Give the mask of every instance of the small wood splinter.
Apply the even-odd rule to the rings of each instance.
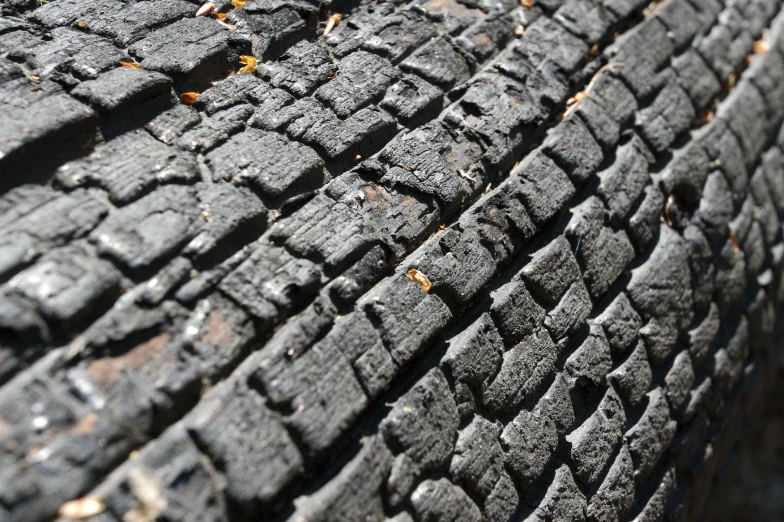
[[[665,221],[668,227],[673,228],[673,222],[671,218],[671,208],[674,201],[674,196],[670,194],[665,205],[664,213]]]
[[[73,520],[79,520],[95,516],[101,513],[105,510],[105,504],[98,498],[89,496],[67,502],[60,507],[58,514],[61,517]]]
[[[342,19],[342,14],[336,13],[329,17],[327,24],[324,30],[323,35],[325,36],[331,33],[335,27],[339,25]]]
[[[473,177],[469,175],[461,169],[457,169],[457,171],[458,175],[470,181],[474,184],[476,184],[477,180]]]
[[[408,277],[413,281],[421,286],[426,293],[428,293],[432,287],[432,284],[426,275],[416,269],[411,268],[407,273]]]
[[[729,233],[729,237],[731,241],[733,247],[733,251],[736,253],[740,253],[741,250],[735,231],[730,228]]]
[[[621,62],[611,62],[601,67],[595,74],[589,83],[585,90],[578,92],[572,97],[568,99],[566,103],[568,108],[563,117],[568,117],[578,106],[581,101],[589,95],[602,73],[617,68],[621,68],[625,66],[625,64]]]
[[[142,67],[140,64],[131,62],[121,61],[119,62],[122,67],[127,67],[131,68],[142,69]]]
[[[211,2],[207,2],[200,7],[197,12],[195,16],[210,16],[214,12],[216,7],[215,3]]]

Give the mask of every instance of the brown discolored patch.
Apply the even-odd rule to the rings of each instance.
[[[412,208],[417,208],[421,203],[420,201],[409,195],[405,195],[398,201],[398,205],[402,210],[404,214],[407,209]]]
[[[86,370],[91,379],[100,382],[112,382],[118,380],[120,376],[120,373],[116,366],[114,359],[106,357],[91,362],[87,365]]]
[[[384,201],[388,199],[382,192],[384,189],[378,186],[369,184],[363,187],[363,191],[368,201],[373,202]]]
[[[202,337],[205,342],[217,346],[223,346],[230,345],[234,340],[231,326],[225,319],[219,310],[213,310],[210,314],[207,323],[208,328],[206,333]]]
[[[104,357],[93,361],[88,364],[86,368],[87,374],[94,380],[100,382],[111,382],[119,379],[123,368],[137,369],[160,352],[166,346],[171,336],[168,332],[164,332],[136,346],[127,352],[116,357]]]
[[[44,450],[44,446],[40,444],[30,444],[26,449],[25,455],[27,459],[35,460],[39,456],[41,451]]]
[[[13,425],[1,418],[0,419],[0,437],[2,437],[9,431],[12,426]]]
[[[87,412],[71,429],[72,433],[77,436],[82,436],[86,435],[90,433],[95,429],[97,422],[98,418],[98,414],[95,412]]]
[[[165,345],[169,342],[171,336],[168,332],[164,332],[145,342],[138,345],[122,356],[127,365],[133,369],[137,369],[143,365],[148,360],[160,352]]]
[[[445,12],[466,23],[472,23],[480,18],[485,18],[486,15],[479,10],[472,9],[461,3],[456,0],[431,0],[422,5],[424,8],[430,11],[440,13]]]
[[[464,169],[470,168],[469,165],[477,161],[482,156],[483,151],[480,145],[471,141],[458,137],[450,145],[447,151],[443,154],[443,158],[450,170],[456,172],[460,169]]]
[[[471,36],[471,40],[479,46],[493,46],[494,44],[491,37],[485,32],[481,32]]]

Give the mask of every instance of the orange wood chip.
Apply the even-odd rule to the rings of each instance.
[[[195,102],[199,95],[199,93],[193,92],[184,92],[179,95],[180,100],[184,103],[189,105]]]

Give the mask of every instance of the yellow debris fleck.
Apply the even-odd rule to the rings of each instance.
[[[714,117],[714,112],[711,108],[711,110],[709,110],[697,119],[695,123],[697,126],[701,126],[712,121]]]
[[[769,52],[770,46],[768,39],[768,35],[767,31],[763,31],[763,32],[759,40],[755,41],[753,45],[753,50],[754,54],[763,54]]]
[[[426,293],[429,292],[432,287],[432,284],[425,274],[416,269],[411,268],[407,274],[410,279],[420,285]]]
[[[58,516],[73,520],[78,520],[88,518],[102,513],[105,509],[105,505],[98,497],[87,496],[67,502],[60,507]]]
[[[257,66],[257,60],[252,56],[247,55],[243,55],[239,57],[239,63],[245,65],[237,72],[242,73],[255,73]]]

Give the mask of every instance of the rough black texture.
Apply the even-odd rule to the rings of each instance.
[[[242,520],[354,522],[699,520],[757,415],[779,354],[784,300],[784,17],[778,0],[533,0],[397,0],[392,2],[291,0],[217,1],[214,14],[196,17],[198,3],[106,0],[8,0],[0,6],[0,442],[0,521],[63,520],[91,496],[95,521]],[[343,15],[327,36],[321,34],[333,14]],[[253,56],[258,64],[243,68],[239,57]]]

